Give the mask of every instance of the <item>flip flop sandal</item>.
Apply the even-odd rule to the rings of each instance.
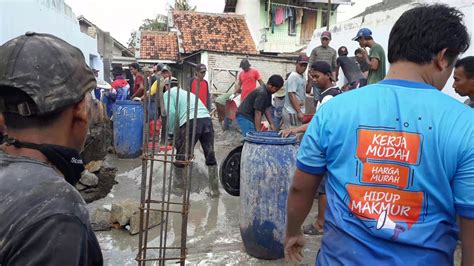
[[[319,230],[313,226],[313,224],[309,224],[304,226],[303,227],[303,233],[309,235],[323,235],[323,231],[324,230],[320,229]]]

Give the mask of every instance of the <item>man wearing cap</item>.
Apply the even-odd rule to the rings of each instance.
[[[145,91],[145,79],[142,73],[140,73],[140,67],[138,63],[133,63],[129,65],[129,66],[134,77],[134,85],[131,91],[131,99],[133,99],[136,97],[142,97]]]
[[[309,60],[309,65],[313,64],[317,61],[322,61],[328,63],[331,67],[334,72],[334,77],[336,77],[337,64],[336,59],[337,61],[337,54],[335,49],[329,46],[332,36],[329,31],[324,31],[321,35],[321,45],[314,48],[311,52]],[[313,91],[315,103],[316,105],[319,100],[321,89],[317,85],[313,83],[310,72],[308,75],[308,80],[306,90],[310,92],[313,88]]]
[[[308,63],[308,57],[305,55],[300,55],[297,60],[295,70],[289,75],[285,85],[285,101],[282,116],[283,114],[283,120],[284,128],[296,127],[301,125],[304,118],[305,109],[306,89],[306,80],[303,75],[306,70]]]
[[[453,87],[458,94],[463,97],[469,97],[464,103],[474,109],[474,56],[468,56],[457,61],[455,65],[454,75],[453,76],[454,80]]]
[[[311,208],[314,194],[324,175],[327,174],[326,190],[327,198],[323,238],[316,259],[316,265],[454,265],[454,252],[459,244],[457,235],[461,235],[462,265],[474,265],[474,122],[472,109],[441,92],[452,73],[457,57],[469,49],[471,39],[460,10],[441,4],[417,6],[403,13],[393,25],[388,42],[388,60],[391,65],[386,79],[363,88],[346,92],[330,100],[319,109],[311,121],[299,149],[296,161],[296,169],[288,195],[285,252],[288,259],[301,261],[304,242],[301,226]]]
[[[172,77],[169,82],[165,79],[165,83],[170,83],[171,88],[164,93],[164,107],[167,111],[169,119],[168,124],[168,132],[172,133],[176,138],[176,161],[174,164],[174,178],[173,185],[175,189],[183,188],[184,182],[184,169],[187,165],[184,161],[189,159],[192,154],[196,144],[199,141],[203,150],[206,165],[208,166],[208,176],[210,192],[210,197],[218,197],[220,194],[218,187],[219,180],[217,162],[215,157],[214,144],[214,131],[212,122],[209,111],[199,99],[192,93],[186,90],[179,88],[176,78]],[[192,141],[193,127],[195,127],[194,144]],[[188,154],[186,154],[186,140],[189,144]],[[188,93],[189,95],[190,107],[188,104]],[[179,128],[174,128],[176,123]],[[187,130],[188,124],[190,129]]]
[[[275,131],[275,125],[274,125],[271,113],[272,99],[272,94],[278,91],[282,88],[284,83],[283,78],[279,75],[272,75],[266,84],[259,87],[252,91],[240,105],[238,109],[237,116],[236,118],[244,138],[248,132],[261,130],[261,124],[263,115],[265,115],[271,129]]]
[[[156,80],[152,85],[149,92],[150,102],[148,115],[150,120],[161,119],[162,127],[160,138],[160,143],[162,146],[165,142],[167,137],[167,115],[166,111],[164,107],[164,102],[163,95],[165,91],[170,87],[169,82],[172,75],[170,68],[166,65],[158,65],[157,68],[161,70],[156,72]],[[143,102],[144,96],[140,98]]]
[[[367,80],[367,84],[372,84],[376,83],[385,78],[386,72],[386,58],[384,50],[382,46],[374,41],[371,30],[367,28],[363,28],[358,31],[357,35],[352,40],[359,42],[360,47],[362,48],[362,54],[364,59],[370,66]],[[370,52],[368,55],[365,48],[370,48]]]
[[[204,78],[206,74],[207,70],[206,65],[202,64],[198,64],[195,68],[195,75],[191,80],[190,82],[191,92],[198,96],[202,103],[206,106],[209,111],[211,110],[211,97],[210,95],[208,83]],[[198,90],[198,82],[199,84],[199,93]]]
[[[84,167],[79,154],[83,147],[90,124],[92,97],[90,93],[97,85],[92,70],[86,65],[84,57],[79,49],[52,35],[28,32],[0,46],[0,109],[9,135],[1,136],[0,153],[0,212],[1,216],[0,231],[0,265],[102,265],[103,261],[100,247],[90,224],[89,215],[84,200],[74,186],[81,176]]]
[[[256,68],[252,67],[248,59],[245,58],[241,60],[239,68],[242,68],[237,77],[235,89],[235,93],[241,93],[241,102],[243,102],[249,93],[257,87],[256,83],[258,82],[260,85],[264,85],[261,74]]]

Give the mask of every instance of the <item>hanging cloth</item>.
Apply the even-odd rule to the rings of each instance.
[[[280,7],[279,6],[276,10],[275,19],[275,23],[276,25],[280,25],[284,23],[285,22],[284,13],[284,8]]]
[[[297,10],[296,8],[296,24],[302,24],[303,16],[303,10],[302,8],[298,8]]]

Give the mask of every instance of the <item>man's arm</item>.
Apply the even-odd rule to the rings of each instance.
[[[375,58],[371,58],[369,63],[370,65],[370,69],[373,70],[377,70],[379,67],[379,60]]]
[[[303,120],[304,116],[302,112],[300,107],[300,103],[297,97],[295,92],[289,92],[288,94],[290,98],[290,101],[293,107],[297,113],[298,118],[301,122]]]
[[[472,219],[460,217],[461,238],[462,246],[462,259],[461,266],[470,266],[474,265],[474,219]]]
[[[280,135],[285,138],[293,134],[305,133],[308,127],[309,123],[307,123],[300,126],[292,128],[284,129],[279,132]]]
[[[293,178],[292,184],[289,191],[287,206],[287,224],[285,240],[285,257],[292,262],[300,263],[303,258],[303,254],[304,238],[301,231],[301,227],[311,208],[313,203],[315,193],[323,177],[322,175],[315,175],[307,173],[297,169]]]
[[[233,91],[237,94],[241,93],[242,91],[242,85],[240,80],[240,76],[241,72],[240,71],[237,77],[235,87],[235,91]]]
[[[277,129],[276,128],[273,122],[273,118],[271,112],[272,109],[270,107],[265,110],[265,116],[270,125],[271,129],[273,130]]]
[[[315,175],[296,169],[291,186],[289,190],[288,198],[287,211],[288,220],[286,233],[288,237],[294,236],[301,233],[301,227],[312,206],[315,193],[324,175]]]
[[[258,82],[261,86],[266,84],[264,82],[261,78],[260,78],[259,80],[258,78]]]
[[[255,110],[254,118],[254,122],[256,130],[259,131],[261,130],[262,112],[261,111]]]

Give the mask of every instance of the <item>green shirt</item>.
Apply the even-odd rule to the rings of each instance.
[[[386,74],[386,60],[385,53],[382,46],[378,44],[376,44],[370,49],[369,58],[370,60],[374,58],[378,60],[379,62],[379,66],[377,70],[373,70],[371,69],[369,70],[368,79],[368,84],[372,84],[376,83],[381,80],[383,80]]]
[[[184,125],[187,121],[187,114],[188,106],[187,102],[188,98],[188,91],[181,89],[176,88],[178,87],[174,87],[167,91],[163,94],[164,108],[167,109],[168,107],[168,98],[170,102],[168,114],[169,119],[168,124],[168,129],[170,133],[174,133],[175,120],[177,117],[180,127]],[[209,111],[203,104],[199,99],[197,102],[197,118],[203,118],[210,117]],[[196,101],[196,97],[193,93],[189,92],[190,96],[190,103],[191,107],[189,109],[189,120],[194,119],[195,105]]]

